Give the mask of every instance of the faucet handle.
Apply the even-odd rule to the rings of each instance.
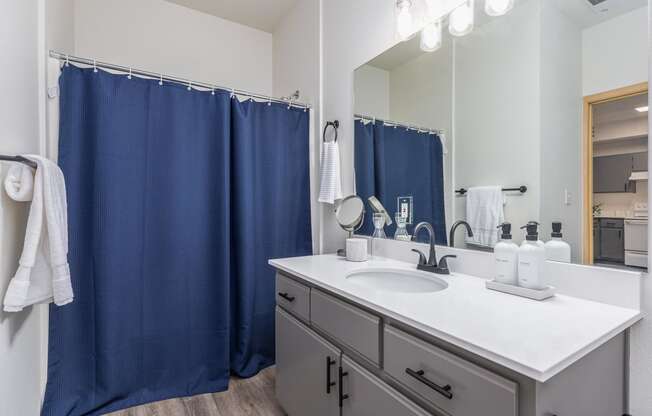
[[[439,269],[448,269],[448,265],[447,260],[449,258],[457,258],[457,255],[444,255],[446,256],[442,256],[439,261],[438,266]]]
[[[425,265],[427,262],[425,255],[419,250],[417,249],[413,249],[410,251],[412,251],[419,254],[419,260],[418,264],[421,265]]]

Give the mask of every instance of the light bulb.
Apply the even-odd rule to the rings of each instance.
[[[421,39],[420,48],[425,52],[433,52],[439,49],[442,45],[442,30],[441,21],[440,20],[427,24],[423,29],[421,33]]]
[[[399,10],[397,18],[397,25],[396,29],[399,39],[403,41],[408,40],[414,35],[413,30],[413,19],[410,10],[411,4],[411,0],[399,0],[397,3],[397,7]]]
[[[485,5],[485,11],[487,15],[492,16],[501,16],[507,13],[513,8],[514,4],[514,0],[486,0]]]
[[[474,26],[474,0],[468,0],[465,4],[458,7],[450,14],[449,23],[449,32],[454,36],[462,36],[466,35],[472,31]]]

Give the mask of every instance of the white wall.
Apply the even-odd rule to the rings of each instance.
[[[647,7],[643,7],[595,26],[583,30],[583,95],[586,96],[619,88],[647,81],[648,77],[648,50]],[[619,63],[626,63],[626,65],[619,65]]]
[[[318,176],[319,153],[321,136],[320,125],[320,64],[321,60],[320,41],[320,0],[300,0],[295,7],[278,25],[273,33],[273,95],[277,97],[289,95],[299,89],[301,94],[300,100],[313,105],[312,117],[313,133],[311,137],[310,151],[311,157],[311,207],[313,246],[314,252],[318,253],[320,249],[320,211],[317,199],[319,190]]]
[[[573,262],[580,261],[581,245],[581,220],[582,216],[581,181],[582,164],[580,140],[581,136],[582,104],[582,41],[580,28],[549,2],[541,2],[540,50],[541,55],[540,90],[540,149],[541,153],[540,212],[541,234],[544,239],[548,239],[552,231],[551,222],[562,221],[564,239],[571,245]],[[568,203],[565,199],[565,192],[569,193]]]
[[[391,119],[390,110],[390,72],[386,70],[374,67],[370,65],[363,65],[354,72],[354,110],[356,114],[375,117],[382,119]]]
[[[453,47],[451,39],[447,36],[444,40],[442,47],[435,53],[426,53],[390,71],[390,101],[389,118],[392,120],[428,128],[444,130],[447,148],[448,152],[443,155],[445,222],[449,228],[455,220],[453,199],[453,177],[452,170],[454,153],[452,144],[453,96]]]
[[[0,76],[4,83],[0,99],[0,154],[39,153],[39,64],[37,51],[39,39],[39,19],[42,14],[41,3],[36,0],[6,1],[0,3],[0,48],[4,56],[3,60],[5,64],[0,67]],[[41,305],[18,313],[0,312],[0,415],[38,415],[40,407],[40,396],[43,358],[41,331]],[[2,299],[10,279],[17,267],[17,260],[21,251],[28,205],[9,200],[4,192],[0,192],[0,295]],[[3,162],[0,177],[4,178],[8,164]]]
[[[506,16],[491,21],[475,30],[471,34],[456,41],[455,59],[455,167],[455,187],[497,185],[505,187],[528,186],[529,190],[526,194],[506,193],[505,219],[513,225],[514,241],[520,242],[524,234],[517,229],[530,220],[538,220],[541,190],[540,143],[540,91],[539,87],[541,67],[540,44],[541,13],[538,1],[530,1],[517,7]],[[456,197],[456,218],[465,218],[465,197]],[[463,241],[460,235],[457,241]]]
[[[268,33],[161,0],[141,0],[137,1],[123,0],[75,0],[75,49],[76,55],[157,72],[161,71],[167,74],[268,95],[272,94],[272,35]]]

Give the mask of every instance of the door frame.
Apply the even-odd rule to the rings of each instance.
[[[648,82],[644,82],[584,97],[583,104],[582,139],[582,163],[583,167],[582,184],[583,193],[582,226],[583,231],[582,246],[582,264],[593,264],[593,214],[592,210],[593,204],[593,114],[592,110],[594,105],[638,95],[648,93]]]

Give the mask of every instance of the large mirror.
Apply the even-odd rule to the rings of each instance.
[[[420,220],[432,223],[438,244],[490,251],[501,236],[498,224],[511,222],[513,238],[518,245],[525,237],[520,227],[531,221],[540,222],[539,237],[544,242],[551,238],[553,222],[562,222],[561,238],[570,244],[572,261],[618,267],[645,267],[647,263],[647,0],[516,0],[513,9],[500,18],[486,14],[483,0],[473,2],[473,31],[461,37],[450,34],[448,15],[441,22],[441,45],[433,52],[424,52],[420,33],[382,53],[355,71],[355,191],[366,203],[373,195],[393,218],[402,217],[383,229],[389,239],[394,237],[397,223],[407,223],[408,234]],[[375,227],[369,214],[359,233],[372,235]],[[465,224],[449,233],[462,220],[469,224],[474,235],[469,237]]]

